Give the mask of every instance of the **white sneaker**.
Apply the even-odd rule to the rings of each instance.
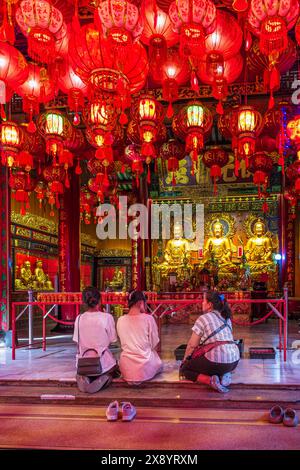
[[[232,380],[232,376],[230,372],[225,374],[221,377],[221,385],[223,385],[225,387],[229,387],[231,384]]]
[[[117,421],[118,417],[119,409],[119,405],[118,401],[112,401],[108,406],[106,412],[107,421]]]
[[[122,410],[122,421],[132,421],[136,415],[136,408],[129,402],[123,402],[121,412]]]

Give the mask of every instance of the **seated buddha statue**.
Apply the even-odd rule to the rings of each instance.
[[[36,267],[34,273],[34,279],[33,288],[37,290],[53,290],[53,286],[51,280],[50,280],[48,275],[44,272],[43,268],[43,264],[41,260],[37,260],[36,263]]]
[[[112,279],[109,283],[108,286],[114,289],[122,289],[124,284],[124,275],[121,269],[117,268],[116,268]]]
[[[15,289],[18,290],[29,290],[33,288],[34,282],[34,277],[31,270],[31,262],[27,260],[23,264],[20,270],[20,275],[19,279],[15,279]]]
[[[259,271],[261,272],[265,269],[269,269],[274,266],[272,255],[273,250],[272,247],[272,242],[271,238],[267,236],[264,223],[261,219],[258,219],[254,226],[253,232],[254,236],[249,239],[246,245],[245,251],[245,255],[248,263],[250,267],[251,272]]]
[[[217,263],[219,272],[231,271],[237,267],[232,263],[232,249],[230,241],[228,237],[224,236],[222,223],[218,220],[213,224],[212,231],[212,236],[206,241],[204,249],[204,262],[209,262],[213,259]]]
[[[190,259],[189,244],[188,240],[181,236],[181,230],[174,228],[174,238],[169,240],[167,242],[164,254],[164,261],[160,264],[156,265],[160,272],[163,277],[175,272],[179,275],[183,270],[191,269]]]

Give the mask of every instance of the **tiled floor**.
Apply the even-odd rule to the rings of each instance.
[[[235,327],[235,338],[243,338],[245,345],[245,357],[241,360],[237,369],[233,376],[233,383],[252,384],[295,384],[300,385],[300,350],[288,350],[288,361],[284,364],[282,352],[277,351],[275,360],[252,360],[248,358],[247,350],[251,346],[272,346],[277,348],[278,342],[276,323],[270,320],[269,323],[254,327]],[[75,347],[70,336],[51,338],[47,344],[47,351],[43,352],[41,348],[30,349],[18,349],[15,362],[11,360],[11,349],[0,349],[0,380],[52,380],[73,381],[75,376]],[[181,344],[186,343],[190,334],[191,325],[164,325],[162,337],[162,356],[164,363],[164,372],[157,377],[155,381],[173,382],[178,380],[178,369],[179,363],[174,360],[174,349]],[[291,347],[294,341],[300,341],[298,322],[291,321],[289,325],[289,347]],[[115,355],[119,355],[119,349],[115,349]]]

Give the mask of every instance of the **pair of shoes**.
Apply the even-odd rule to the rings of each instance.
[[[108,421],[117,421],[120,413],[122,417],[122,421],[132,421],[133,419],[136,415],[136,408],[129,402],[125,402],[121,403],[121,410],[119,409],[119,405],[118,401],[113,401],[115,402],[111,402],[107,408],[106,412],[106,416]]]
[[[298,417],[294,409],[288,408],[285,410],[281,407],[278,405],[274,405],[271,409],[269,413],[269,422],[273,424],[278,424],[283,423],[285,426],[290,427],[296,427],[298,424]]]
[[[229,372],[225,374],[220,378],[221,385],[225,387],[229,387],[231,384],[232,380],[232,376],[231,372]]]
[[[211,388],[212,388],[217,391],[221,393],[228,393],[229,391],[229,389],[221,384],[219,377],[216,375],[212,376],[211,376],[210,380],[210,384]]]

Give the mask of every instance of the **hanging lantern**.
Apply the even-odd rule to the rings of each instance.
[[[99,204],[104,202],[105,193],[106,194],[109,188],[109,181],[107,177],[104,172],[98,172],[94,178],[89,179],[88,183],[88,187],[90,191],[96,193]]]
[[[42,63],[49,63],[54,60],[57,52],[57,46],[60,47],[60,42],[65,33],[66,26],[64,25],[62,13],[49,2],[45,0],[23,0],[19,3],[19,7],[16,12],[16,20],[22,32],[28,38],[28,53],[31,58]]]
[[[159,65],[154,64],[150,68],[150,75],[155,83],[162,85],[163,91],[163,99],[169,102],[169,105],[166,114],[168,118],[172,118],[173,114],[173,110],[172,103],[178,99],[178,94],[179,86],[184,85],[188,80],[190,76],[190,72],[187,60],[179,57],[178,50],[173,48],[174,49],[168,49],[166,60],[161,61]]]
[[[21,128],[15,123],[11,121],[3,121],[0,125],[1,147],[1,160],[2,164],[10,168],[14,166],[18,156],[19,151],[22,145],[24,138],[23,132]]]
[[[253,154],[250,158],[249,163],[249,168],[253,175],[253,181],[256,186],[258,186],[258,193],[260,199],[262,195],[262,189],[265,193],[268,183],[269,175],[270,175],[273,167],[273,160],[266,152],[262,151],[261,152],[257,152]]]
[[[204,60],[206,67],[206,74],[211,80],[224,78],[224,70],[225,66],[224,62],[235,56],[241,48],[243,36],[241,28],[233,16],[223,11],[219,10],[216,17],[216,26],[214,31],[205,38],[205,51],[206,55],[204,59],[200,57],[200,60]],[[225,77],[228,83],[232,83],[228,79],[228,77]],[[237,79],[239,74],[235,74]],[[208,83],[204,80],[205,83]]]
[[[90,86],[94,92],[104,91],[118,94],[125,99],[129,95],[143,89],[148,72],[148,65],[147,54],[144,47],[138,42],[137,42],[126,48],[126,52],[119,57],[113,54],[109,43],[101,34],[93,24],[87,24],[81,28],[77,33],[73,32],[70,40],[69,51],[74,68],[74,72],[79,75],[83,82]]]
[[[277,56],[287,48],[288,43],[287,32],[294,26],[299,15],[299,4],[298,0],[280,0],[271,3],[267,0],[251,0],[250,8],[248,14],[248,22],[254,34],[260,38],[260,43],[259,45],[261,52],[267,56]]]
[[[29,74],[27,80],[23,84],[18,87],[17,92],[19,95],[23,97],[23,111],[29,115],[29,121],[28,132],[33,133],[36,131],[36,127],[33,121],[33,116],[39,114],[39,108],[41,103],[46,103],[53,99],[55,95],[55,87],[53,82],[49,79],[46,68],[41,68],[36,65],[29,64]]]
[[[80,190],[80,219],[88,226],[91,222],[91,217],[94,206],[96,206],[97,202],[97,198],[95,194],[93,194],[86,186],[82,186]]]
[[[125,152],[124,152],[126,157],[130,163],[132,172],[135,177],[136,181],[136,185],[138,189],[139,186],[139,180],[141,176],[144,172],[143,161],[144,163],[144,157],[140,154],[137,146],[132,144],[130,144],[125,148]]]
[[[154,145],[157,139],[157,130],[163,120],[163,107],[151,94],[145,94],[140,97],[132,109],[132,116],[138,124],[139,128],[141,148],[141,154],[145,159],[145,161],[148,166],[148,183],[150,183],[150,172],[149,165],[152,159],[156,157],[156,151]]]
[[[28,65],[23,55],[17,49],[12,46],[7,42],[0,41],[0,104],[1,118],[5,120],[5,114],[3,106],[10,98],[9,88],[16,89],[20,85],[27,79],[28,75]]]
[[[243,59],[240,54],[236,54],[236,55],[228,60],[222,61],[222,64],[215,68],[213,67],[208,67],[208,63],[200,60],[197,64],[197,73],[201,81],[207,84],[212,85],[212,94],[215,99],[219,100],[219,107],[216,108],[219,114],[223,114],[223,108],[221,104],[222,100],[226,99],[228,92],[228,84],[232,83],[236,81],[240,75],[243,69]],[[207,55],[207,61],[209,58]]]
[[[179,40],[179,35],[173,31],[171,22],[169,16],[164,11],[157,7],[156,0],[150,0],[144,3],[144,27],[141,40],[145,45],[149,46],[149,60],[152,65],[157,66],[166,60],[167,56],[167,49],[175,45]]]
[[[54,110],[49,110],[39,116],[38,121],[38,127],[39,131],[46,141],[46,150],[49,155],[53,157],[53,162],[55,163],[59,154],[63,152],[64,146],[64,140],[70,137],[72,131],[72,127],[69,121],[65,115],[58,111]]]
[[[214,4],[211,0],[178,0],[173,2],[172,2],[169,8],[169,16],[173,25],[173,29],[180,34],[180,49],[181,55],[190,56],[201,56],[205,50],[205,37],[209,34],[214,31],[216,19],[216,8]]]
[[[49,191],[48,196],[48,201],[51,207],[50,216],[54,216],[54,212],[53,210],[54,204],[58,210],[60,206],[59,196],[63,194],[64,190],[64,186],[62,182],[65,177],[65,172],[63,167],[56,163],[46,167],[43,171],[43,175],[44,179],[48,184]]]
[[[280,88],[280,75],[291,69],[297,58],[297,51],[295,43],[292,39],[288,38],[288,47],[284,51],[277,55],[269,57],[265,56],[260,50],[258,40],[255,40],[247,56],[247,63],[249,72],[249,76],[254,78],[259,77],[263,74],[265,91],[270,91],[269,109],[274,106],[274,102],[273,93]]]
[[[131,44],[133,40],[138,39],[142,33],[143,29],[143,22],[137,6],[127,0],[102,0],[99,5],[97,10],[102,27],[104,35],[108,38],[112,45],[119,46],[126,46]]]
[[[222,168],[228,164],[229,158],[228,154],[225,150],[221,148],[216,146],[217,147],[212,147],[204,153],[202,161],[204,165],[210,169],[210,175],[213,180],[214,184],[214,194],[217,195],[217,181],[222,175]]]
[[[178,114],[173,121],[172,127],[176,135],[185,135],[186,139],[186,150],[190,153],[192,160],[192,174],[194,174],[194,166],[196,166],[197,168],[199,152],[204,148],[204,135],[210,131],[212,126],[213,121],[212,114],[206,106],[199,102],[195,101],[187,104]]]
[[[30,176],[22,171],[17,171],[10,175],[9,180],[9,185],[12,190],[12,196],[18,204],[20,202],[20,214],[25,215],[27,210],[30,209],[29,198],[31,192],[34,188],[34,181],[30,177]]]
[[[245,159],[247,169],[249,165],[249,158],[255,151],[255,145],[256,139],[260,133],[262,128],[262,116],[257,110],[250,106],[244,105],[246,106],[240,106],[236,112],[232,116],[232,128],[236,131],[238,151],[239,156]]]
[[[58,85],[62,92],[68,94],[68,105],[70,109],[75,112],[73,123],[74,125],[78,125],[80,122],[79,111],[83,108],[84,104],[84,97],[87,93],[87,86],[81,79],[74,71],[71,65],[67,62],[65,74],[58,76]]]
[[[172,185],[176,184],[176,179],[175,175],[179,168],[179,161],[185,158],[185,149],[183,144],[178,141],[174,139],[170,139],[161,146],[159,155],[162,160],[167,162],[167,171],[172,173]]]
[[[284,192],[284,198],[288,201],[292,216],[291,214],[292,219],[296,219],[297,215],[297,207],[299,195],[299,193],[297,193],[293,187],[288,187],[290,188],[286,188]]]
[[[46,189],[45,184],[43,181],[39,181],[36,185],[34,189],[35,194],[39,204],[39,207],[41,210],[43,201],[46,195]]]

